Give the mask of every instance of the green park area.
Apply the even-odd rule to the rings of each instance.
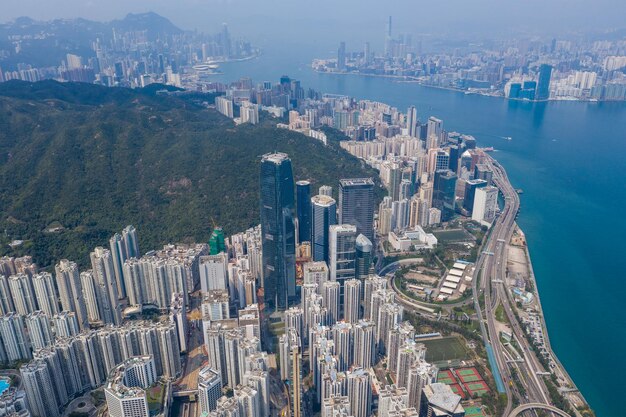
[[[458,337],[452,336],[442,338],[419,341],[427,347],[426,356],[426,360],[429,362],[436,362],[460,360],[464,360],[468,359],[468,351],[463,341]]]
[[[463,229],[453,229],[449,230],[434,231],[433,233],[439,242],[443,243],[466,242],[471,242],[475,241],[475,237]]]

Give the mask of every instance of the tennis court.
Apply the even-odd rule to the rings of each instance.
[[[489,391],[488,387],[484,381],[480,381],[476,382],[464,383],[464,385],[471,397],[475,394],[479,396],[483,395]]]
[[[457,382],[452,373],[450,370],[444,370],[446,371],[442,371],[438,372],[437,378],[437,382],[443,383],[449,385],[451,385],[457,383]]]
[[[461,382],[466,383],[481,381],[483,380],[476,368],[472,367],[470,368],[464,368],[456,369],[455,372]]]
[[[468,417],[484,417],[485,415],[480,407],[472,406],[468,406],[470,407],[465,407],[465,416]]]
[[[465,400],[467,396],[466,394],[458,383],[454,383],[456,384],[450,384],[450,387],[455,394],[459,395],[462,399],[463,400]]]

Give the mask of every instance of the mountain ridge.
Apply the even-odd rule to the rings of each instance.
[[[0,86],[0,226],[5,232],[0,238],[2,254],[18,255],[31,254],[40,265],[49,266],[66,257],[88,266],[88,253],[97,245],[107,245],[110,236],[129,223],[137,228],[142,250],[146,251],[171,242],[202,242],[208,240],[212,218],[230,234],[258,224],[258,182],[260,155],[277,150],[288,153],[292,159],[295,179],[312,179],[315,188],[325,183],[336,189],[340,178],[363,176],[378,178],[375,171],[343,150],[334,141],[328,146],[298,133],[278,128],[264,115],[260,125],[235,125],[230,119],[197,104],[197,96],[190,100],[183,94],[163,96],[146,91],[47,81],[39,83],[8,83]],[[26,241],[14,249],[7,245],[14,239]]]

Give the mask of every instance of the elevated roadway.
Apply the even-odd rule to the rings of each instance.
[[[525,411],[536,410],[544,410],[552,412],[552,413],[562,417],[571,417],[570,415],[559,409],[553,406],[548,405],[539,403],[527,403],[523,404],[512,410],[508,417],[516,417],[522,415]]]

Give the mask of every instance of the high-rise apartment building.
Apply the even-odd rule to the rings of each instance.
[[[10,290],[15,308],[15,312],[24,316],[37,310],[36,298],[35,298],[31,275],[24,273],[18,273],[9,277],[8,281]]]
[[[59,407],[53,387],[53,379],[46,364],[43,360],[37,360],[24,365],[20,369],[20,374],[27,396],[29,409],[33,417],[59,417]]]
[[[362,281],[359,279],[349,279],[344,282],[344,302],[343,317],[346,322],[351,323],[356,323],[360,318],[360,306],[362,287]]]
[[[198,401],[200,404],[200,413],[209,413],[217,408],[217,400],[221,397],[222,383],[220,371],[214,369],[209,366],[206,366],[200,370],[198,378]]]
[[[35,296],[39,309],[46,313],[49,318],[50,318],[59,312],[58,298],[56,292],[53,277],[49,272],[42,272],[33,276],[32,280]]]
[[[79,270],[75,262],[64,259],[59,262],[55,267],[56,279],[63,311],[68,311],[75,312],[79,327],[82,330],[88,328],[88,323],[87,314]]]
[[[90,255],[94,278],[96,285],[96,295],[99,301],[102,322],[119,325],[121,322],[121,307],[119,301],[118,288],[114,266],[113,257],[110,251],[102,247],[96,247]]]
[[[26,316],[25,322],[33,350],[41,349],[52,344],[54,340],[54,337],[49,322],[49,317],[43,311],[39,310],[32,313]]]
[[[4,347],[4,351],[9,362],[14,362],[19,360],[28,359],[31,357],[30,347],[24,330],[25,328],[22,316],[13,312],[12,312],[0,317],[0,341]]]

